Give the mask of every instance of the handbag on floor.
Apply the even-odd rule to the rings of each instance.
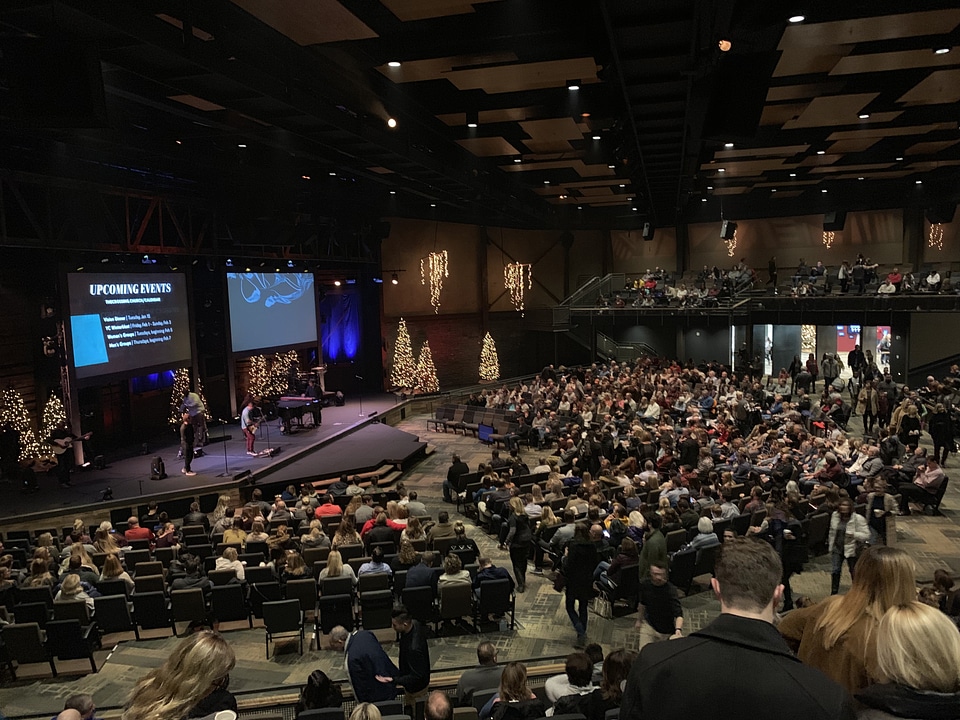
[[[602,595],[600,595],[594,599],[593,612],[599,616],[606,619],[612,619],[613,615],[612,605],[611,601]]]

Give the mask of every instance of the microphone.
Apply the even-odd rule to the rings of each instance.
[[[359,375],[355,375],[355,378],[359,380],[363,380],[363,377]]]

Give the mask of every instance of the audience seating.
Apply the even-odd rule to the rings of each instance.
[[[97,622],[103,635],[118,632],[133,632],[137,640],[141,639],[139,629],[131,613],[127,598],[119,593],[100,597],[94,599]]]
[[[301,610],[299,601],[293,599],[264,602],[262,607],[265,633],[265,642],[266,658],[270,659],[270,641],[275,642],[280,639],[297,638],[299,647],[299,654],[303,655],[304,625],[304,616]]]
[[[92,673],[98,672],[93,652],[100,646],[100,630],[96,622],[83,626],[80,620],[74,619],[66,620],[54,620],[47,623],[45,630],[47,649],[51,656],[51,662],[54,657],[61,660],[78,659],[89,659]]]
[[[43,639],[41,626],[35,622],[7,624],[0,631],[0,637],[9,660],[22,664],[43,663],[48,663],[53,677],[57,677],[58,673],[53,655],[48,650]],[[17,680],[16,671],[11,661],[9,667],[14,680]]]

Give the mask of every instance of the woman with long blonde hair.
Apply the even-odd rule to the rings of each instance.
[[[937,609],[916,601],[907,604],[894,606],[885,613],[878,626],[877,655],[878,684],[869,687],[857,695],[857,699],[870,709],[857,715],[863,720],[888,720],[895,717],[926,718],[960,717],[960,634],[951,620]]]
[[[351,578],[354,585],[356,585],[358,581],[352,566],[343,564],[341,553],[337,550],[332,550],[328,556],[327,565],[320,573],[318,579],[321,581],[328,578],[336,578],[347,577]]]
[[[183,720],[189,716],[192,709],[213,693],[225,691],[229,680],[229,673],[235,665],[235,652],[219,633],[209,630],[203,630],[184,639],[173,651],[162,666],[144,676],[133,689],[122,716],[122,720]]]
[[[910,556],[900,549],[886,546],[873,546],[864,551],[857,563],[852,585],[848,593],[831,597],[809,608],[794,610],[785,616],[779,627],[781,633],[804,663],[817,668],[852,693],[865,688],[877,674],[877,629],[881,619],[889,608],[916,600],[915,566]]]

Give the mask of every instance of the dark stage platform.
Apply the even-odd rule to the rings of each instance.
[[[114,502],[192,492],[202,494],[236,486],[242,477],[264,487],[375,469],[385,463],[399,463],[422,454],[426,445],[415,436],[377,422],[369,416],[381,414],[396,404],[396,397],[387,393],[363,398],[363,416],[357,401],[323,409],[320,427],[295,428],[293,434],[281,434],[278,419],[259,428],[256,450],[279,446],[280,452],[272,457],[255,458],[247,455],[241,430],[235,425],[210,428],[210,443],[204,448],[205,454],[191,463],[196,476],[181,475],[182,461],[176,459],[179,448],[173,433],[151,445],[146,455],[113,459],[109,451],[103,451],[107,464],[104,469],[77,470],[72,474],[72,488],[60,488],[53,473],[38,475],[39,492],[23,494],[12,484],[0,485],[4,500],[0,506],[0,519],[5,523],[34,520],[37,515],[61,514],[90,505],[100,506],[103,489],[111,487]],[[163,457],[168,477],[160,481],[150,480],[151,457]]]

